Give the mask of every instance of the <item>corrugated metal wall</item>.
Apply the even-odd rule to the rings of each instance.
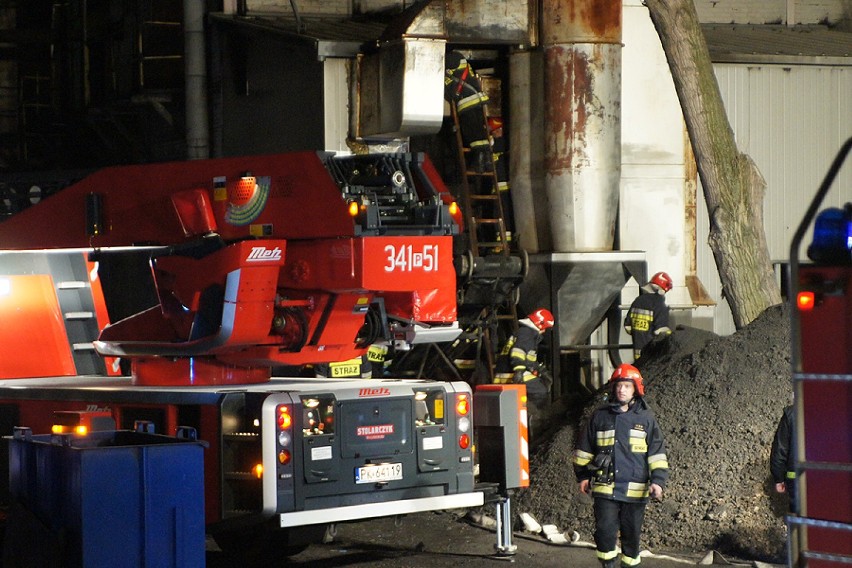
[[[811,24],[829,21],[835,22],[843,16],[843,3],[837,0],[694,0],[701,23],[743,23],[762,24],[766,23],[785,24]]]
[[[769,65],[739,65],[717,64],[715,68],[721,92],[739,148],[755,161],[767,182],[765,205],[765,225],[772,260],[786,261],[792,236],[838,149],[852,132],[852,66],[840,67]],[[712,254],[706,243],[709,230],[708,216],[703,196],[699,196],[697,218],[697,265],[698,276],[709,292],[718,302],[714,327],[716,334],[730,334],[735,330],[728,306],[723,299],[718,274]],[[852,200],[852,164],[847,163],[825,202],[825,206],[839,206]],[[804,249],[799,258],[806,258]]]

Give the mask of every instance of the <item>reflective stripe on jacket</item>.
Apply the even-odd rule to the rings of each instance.
[[[578,442],[572,459],[577,480],[590,479],[593,495],[620,501],[643,502],[647,500],[651,482],[664,488],[669,472],[668,463],[665,451],[664,437],[652,412],[642,398],[636,398],[627,411],[622,412],[617,404],[596,409]]]

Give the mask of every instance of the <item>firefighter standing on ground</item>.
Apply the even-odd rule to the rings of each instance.
[[[665,300],[665,294],[673,288],[673,282],[670,276],[664,272],[655,273],[648,283],[640,288],[640,294],[633,302],[626,315],[624,322],[624,327],[627,333],[631,335],[633,345],[634,361],[639,359],[643,348],[657,336],[670,334],[669,321],[669,310]]]
[[[618,561],[617,541],[620,532],[621,542],[621,566],[625,568],[639,566],[640,538],[648,498],[661,499],[668,474],[668,465],[663,434],[652,412],[645,401],[643,379],[637,368],[629,364],[622,364],[614,372],[609,380],[610,392],[608,405],[596,410],[579,439],[574,453],[573,462],[580,491],[593,496],[596,528],[594,535],[598,558],[605,568],[616,568]]]
[[[518,331],[509,338],[498,357],[495,373],[494,383],[513,383],[526,385],[528,401],[539,409],[543,408],[549,400],[550,385],[546,382],[549,376],[537,361],[537,350],[542,340],[544,332],[556,323],[553,314],[547,309],[541,308],[534,311],[518,322]]]
[[[789,511],[795,514],[796,510],[795,480],[796,482],[795,463],[792,449],[793,423],[793,406],[791,405],[785,408],[774,435],[770,456],[770,472],[772,476],[776,492],[781,493],[786,493],[789,499]]]

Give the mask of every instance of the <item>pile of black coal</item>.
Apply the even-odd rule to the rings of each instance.
[[[791,402],[789,315],[786,306],[771,307],[747,326],[726,338],[692,328],[679,328],[669,337],[655,343],[637,363],[646,381],[646,398],[665,434],[671,474],[663,501],[648,504],[642,545],[656,552],[698,552],[713,550],[743,559],[783,562],[785,551],[785,527],[786,497],[775,494],[767,465],[772,439],[784,407]],[[592,410],[604,401],[602,393],[573,415],[531,456],[532,485],[518,494],[512,509],[518,513],[527,512],[543,524],[553,524],[565,531],[577,531],[583,540],[591,541],[594,522],[590,497],[579,494],[570,461],[576,438]]]

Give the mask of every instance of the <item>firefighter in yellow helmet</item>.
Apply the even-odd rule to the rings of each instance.
[[[637,368],[629,364],[622,364],[613,373],[609,381],[609,402],[594,412],[578,441],[574,452],[573,463],[580,491],[593,496],[596,528],[594,535],[598,559],[605,568],[616,568],[619,560],[617,541],[620,533],[621,543],[620,565],[625,568],[638,566],[640,562],[640,538],[648,497],[660,499],[669,473],[663,434],[653,414],[644,399],[645,390],[642,376]]]

